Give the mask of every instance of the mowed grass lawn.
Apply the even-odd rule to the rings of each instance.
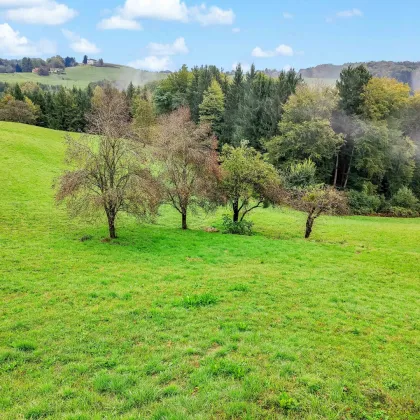
[[[203,232],[204,226],[219,225],[224,210],[209,216],[195,216],[191,221],[191,231],[181,232],[179,216],[166,207],[155,225],[140,225],[128,218],[119,219],[119,239],[109,244],[101,240],[108,235],[104,225],[69,220],[64,210],[54,206],[52,184],[63,165],[63,133],[28,126],[0,122],[0,418],[103,419],[373,419],[418,419],[420,415],[419,340],[420,220],[352,217],[319,219],[312,240],[303,240],[304,215],[284,209],[264,209],[252,215],[257,235],[248,238]],[[88,234],[92,239],[80,242]]]

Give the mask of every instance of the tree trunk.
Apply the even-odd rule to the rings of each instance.
[[[312,232],[314,220],[312,216],[310,214],[307,219],[306,225],[305,238],[306,239],[308,239],[310,236]]]
[[[109,235],[111,239],[115,239],[117,238],[116,234],[115,223],[115,216],[109,215],[108,216],[108,217]]]
[[[235,223],[239,221],[239,206],[238,202],[234,202],[233,205],[233,222],[235,222]]]
[[[334,180],[333,184],[334,188],[336,187],[337,183],[338,176],[339,160],[339,154],[338,152],[336,159],[336,164],[335,169]]]
[[[188,212],[184,211],[182,213],[182,228],[183,230],[187,230],[188,229],[187,222],[187,213]]]
[[[352,162],[354,154],[354,151],[355,147],[353,147],[350,158],[348,169],[346,174],[344,183],[343,188],[345,189],[347,188],[347,184],[348,182],[351,169]]]

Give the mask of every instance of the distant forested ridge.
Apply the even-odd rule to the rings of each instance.
[[[301,69],[299,73],[305,78],[338,79],[342,70],[351,66],[355,67],[361,64],[365,65],[373,77],[385,77],[394,78],[401,82],[407,83],[415,90],[420,89],[420,62],[414,62],[406,61],[402,62],[384,61],[375,62],[374,60],[370,62],[358,63],[346,63],[342,65],[324,64],[305,69]]]

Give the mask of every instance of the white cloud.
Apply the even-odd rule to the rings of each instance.
[[[286,19],[293,19],[294,17],[294,15],[288,12],[283,12],[283,18]]]
[[[93,43],[84,38],[77,34],[63,28],[62,32],[65,37],[70,41],[70,48],[74,51],[79,53],[88,54],[96,54],[100,52],[100,49]]]
[[[289,64],[288,64],[284,66],[283,69],[283,70],[287,72],[291,70],[292,68],[293,67]]]
[[[105,19],[98,24],[98,27],[106,26],[106,29],[132,29],[132,21],[139,19],[153,19],[171,21],[176,21],[185,23],[190,22],[199,22],[202,26],[215,25],[232,25],[235,19],[235,15],[232,9],[222,9],[216,6],[212,6],[208,7],[204,4],[197,6],[188,7],[185,2],[178,0],[126,0],[123,6],[117,8],[113,17]],[[109,24],[122,21],[130,24],[124,25]]]
[[[243,72],[247,73],[250,69],[251,67],[252,66],[246,63],[240,63],[236,62],[232,64],[232,70],[235,71],[238,65],[238,64],[242,64],[241,65]]]
[[[5,23],[6,24],[0,24],[0,53],[9,56],[32,56],[30,57],[38,56],[42,56],[46,54],[54,54],[56,51],[56,44],[47,40],[42,40],[38,42],[32,42],[24,36],[20,35],[19,31],[15,31],[9,24]]]
[[[242,30],[238,27],[234,28],[232,30],[233,33],[240,33],[241,31]]]
[[[171,61],[169,57],[161,57],[161,58],[154,56],[148,56],[143,59],[137,60],[129,63],[128,66],[143,70],[156,71],[160,71],[169,70],[173,67],[173,63]]]
[[[122,15],[131,19],[138,18],[143,18],[165,20],[186,21],[188,18],[188,9],[185,3],[178,0],[127,0],[121,10]]]
[[[181,54],[188,54],[189,51],[184,39],[185,38],[181,37],[177,39],[172,44],[168,44],[150,43],[147,47],[151,55],[156,56],[167,56]]]
[[[217,25],[232,25],[235,19],[235,15],[232,9],[224,10],[218,7],[214,6],[207,8],[204,4],[198,7],[193,7],[189,9],[189,15],[191,20],[199,22],[202,26]]]
[[[252,52],[252,56],[260,58],[268,58],[278,56],[293,56],[294,54],[293,48],[289,46],[284,44],[280,44],[275,50],[270,50],[266,51],[259,47],[254,48]]]
[[[120,16],[116,15],[109,18],[104,19],[97,25],[98,29],[108,30],[113,29],[138,30],[142,29],[141,25],[137,21],[130,19],[126,19]]]
[[[337,17],[342,18],[343,18],[362,17],[363,15],[362,11],[358,9],[354,8],[355,9],[341,11],[336,14]]]
[[[273,51],[264,51],[259,47],[255,47],[252,52],[252,56],[262,58],[273,57],[275,56],[275,52]]]
[[[12,8],[5,11],[5,18],[9,20],[29,24],[56,25],[60,25],[74,18],[79,13],[75,10],[70,8],[64,4],[60,4],[52,0],[23,0],[19,1],[5,0],[0,0],[0,7],[10,7]]]
[[[276,51],[276,55],[287,56],[293,56],[294,54],[292,47],[289,46],[284,44],[282,44],[278,46],[275,51]]]

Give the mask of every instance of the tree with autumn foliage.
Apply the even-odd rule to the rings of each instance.
[[[217,148],[217,142],[213,135],[209,124],[202,124],[196,125],[191,119],[191,114],[189,108],[183,107],[169,114],[163,115],[158,122],[157,135],[153,145],[154,154],[161,166],[159,177],[163,194],[165,201],[171,205],[181,214],[182,222],[182,229],[186,230],[188,226],[187,219],[189,211],[193,211],[198,207],[206,207],[215,201],[219,171]]]

